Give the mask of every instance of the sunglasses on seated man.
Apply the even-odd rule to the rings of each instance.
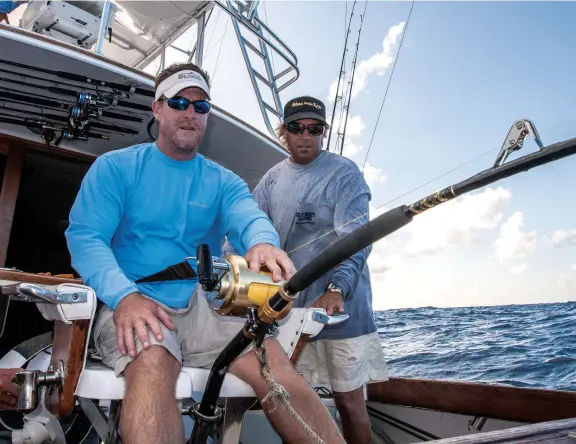
[[[181,111],[187,110],[192,103],[195,112],[200,114],[204,114],[208,113],[211,108],[210,102],[203,100],[198,100],[192,101],[184,97],[177,96],[168,99],[164,97],[160,100],[165,100],[170,108]]]
[[[318,136],[323,134],[325,129],[325,125],[321,124],[312,124],[307,126],[303,124],[295,122],[292,122],[285,125],[289,133],[298,135],[302,135],[307,129],[310,136]]]

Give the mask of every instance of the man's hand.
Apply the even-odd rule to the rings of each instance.
[[[315,303],[310,306],[313,308],[324,308],[330,317],[334,312],[344,311],[344,302],[342,296],[336,292],[326,291]]]
[[[247,261],[252,272],[259,272],[262,265],[266,265],[272,274],[274,281],[279,282],[284,274],[284,280],[288,280],[295,274],[296,270],[294,265],[286,253],[282,250],[270,244],[260,243],[252,247],[247,253],[245,258]]]
[[[11,382],[14,377],[16,373],[23,370],[19,368],[14,368],[12,369],[0,369],[0,410],[12,410],[16,408],[17,402],[18,393],[18,389],[17,385]]]
[[[145,350],[151,346],[147,326],[149,326],[159,342],[163,340],[160,320],[168,329],[173,330],[174,326],[170,317],[164,309],[153,301],[136,292],[130,294],[120,301],[114,312],[114,320],[117,332],[118,347],[123,356],[128,352],[132,358],[136,358],[136,349],[134,333],[137,334]]]

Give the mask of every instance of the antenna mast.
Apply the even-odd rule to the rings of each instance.
[[[360,16],[360,23],[353,62],[352,63],[351,79],[349,85],[348,98],[346,102],[343,106],[346,111],[345,115],[344,126],[344,131],[340,134],[339,132],[338,134],[342,139],[341,145],[338,154],[342,155],[348,118],[354,79],[357,59],[357,57],[362,29],[363,21],[368,1],[366,0],[364,11]]]
[[[355,0],[353,4],[351,13],[346,34],[344,46],[339,74],[337,88],[335,95],[334,103],[330,125],[329,134],[326,149],[330,152],[330,144],[333,126],[334,119],[336,108],[338,101],[342,99],[343,95],[339,95],[340,85],[341,79],[345,76],[344,64],[347,51],[348,51],[347,46],[348,37],[351,31],[351,24],[354,13],[354,8],[357,0]]]

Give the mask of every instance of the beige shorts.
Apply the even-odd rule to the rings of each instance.
[[[360,388],[369,383],[388,381],[388,370],[378,333],[374,333],[348,339],[334,340],[329,339],[316,341],[307,344],[298,360],[296,365],[297,369],[310,384],[330,385],[332,391],[339,392],[349,392]]]
[[[171,309],[156,301],[160,305],[168,312],[176,329],[172,331],[161,323],[163,338],[161,342],[157,341],[154,335],[149,328],[150,343],[163,346],[176,358],[181,365],[198,368],[210,368],[219,354],[233,338],[244,326],[246,319],[235,317],[220,316],[211,309],[201,287],[198,286],[187,308],[183,309]],[[113,318],[113,312],[105,305],[99,313],[94,326],[94,336],[96,349],[102,358],[102,362],[109,367],[114,369],[116,376],[119,376],[133,359],[127,355],[123,357],[118,349],[115,324]],[[143,349],[139,339],[135,336],[136,344],[138,353]],[[244,352],[244,354],[253,349],[251,344]]]

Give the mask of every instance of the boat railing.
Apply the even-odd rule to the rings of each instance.
[[[259,107],[269,132],[275,137],[275,132],[270,119],[269,112],[279,119],[283,117],[283,108],[279,93],[297,80],[299,76],[298,59],[292,50],[259,18],[257,9],[259,1],[236,1],[228,0],[224,2],[217,0],[213,3],[218,5],[221,9],[230,15],[241,50],[247,67],[251,82],[258,100]],[[277,74],[271,62],[271,55],[269,51],[275,53],[285,61],[288,66]],[[247,50],[250,50],[256,54],[264,63],[266,74],[262,74],[254,68]],[[268,88],[272,96],[273,104],[269,104],[263,97],[258,80]],[[256,36],[259,44],[259,48],[250,42],[242,33],[242,29],[246,29]]]

